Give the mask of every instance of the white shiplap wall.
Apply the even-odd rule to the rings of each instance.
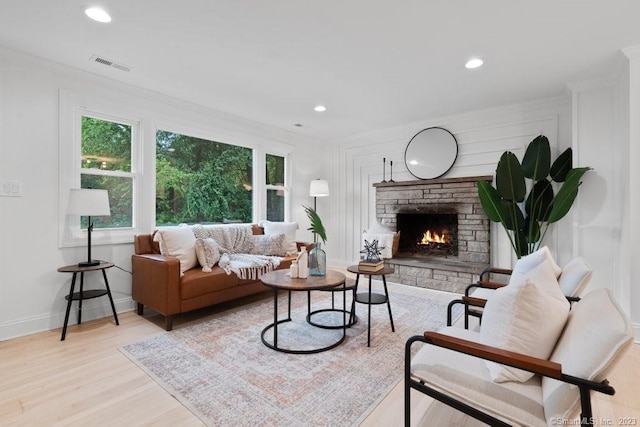
[[[331,223],[339,239],[333,239],[328,249],[329,257],[334,265],[346,265],[358,259],[360,249],[360,235],[375,219],[375,190],[371,184],[382,181],[382,158],[387,158],[386,179],[390,178],[389,161],[394,161],[393,178],[396,182],[415,179],[407,170],[404,164],[404,151],[411,137],[422,129],[432,126],[441,126],[452,132],[458,141],[459,149],[457,161],[445,177],[458,177],[494,174],[498,159],[505,150],[512,151],[521,158],[528,143],[541,132],[550,139],[552,150],[556,155],[570,145],[570,98],[560,98],[524,105],[513,106],[423,122],[370,134],[343,141],[335,141],[333,157],[334,173],[332,199]],[[503,230],[492,223],[492,265],[510,266],[512,262],[510,246]],[[561,259],[571,257],[570,248],[558,247],[556,233],[549,233],[548,243]]]

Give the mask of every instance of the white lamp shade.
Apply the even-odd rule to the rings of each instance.
[[[83,216],[110,216],[110,208],[108,194],[108,190],[96,189],[70,189],[69,201],[67,211],[68,214],[77,214]]]
[[[320,179],[317,179],[312,181],[311,180],[309,194],[312,197],[324,197],[329,196],[329,188],[328,181]]]

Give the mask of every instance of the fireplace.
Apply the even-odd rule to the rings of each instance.
[[[443,178],[415,181],[376,183],[376,214],[378,221],[394,231],[400,231],[400,239],[397,253],[390,259],[386,260],[386,265],[394,269],[394,273],[387,276],[387,280],[409,285],[462,293],[467,285],[476,281],[480,272],[490,264],[490,223],[480,204],[476,183],[480,180],[492,181],[491,175],[460,178]]]
[[[424,256],[457,257],[458,253],[458,241],[457,237],[458,223],[458,215],[454,213],[397,213],[397,230],[400,231],[400,237],[398,251],[398,256]]]

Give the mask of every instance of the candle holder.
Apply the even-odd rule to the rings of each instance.
[[[386,174],[385,170],[386,162],[386,158],[383,158],[383,181],[382,179],[381,183],[386,183]]]
[[[395,182],[392,177],[393,169],[393,161],[390,161],[390,180],[387,182]]]

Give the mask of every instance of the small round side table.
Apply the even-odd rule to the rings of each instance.
[[[64,298],[68,300],[63,328],[62,331],[61,341],[65,340],[68,322],[72,301],[78,301],[78,324],[81,324],[82,312],[82,301],[85,299],[98,298],[107,294],[111,305],[116,325],[119,325],[114,303],[110,290],[105,270],[114,266],[111,262],[100,261],[100,264],[92,266],[80,266],[76,264],[61,267],[57,269],[58,272],[73,273],[70,289],[70,293]],[[84,291],[83,287],[84,283],[84,272],[101,271],[105,284],[106,289],[94,289]],[[74,292],[77,274],[80,273],[80,288],[79,292]]]
[[[358,265],[354,265],[347,268],[348,271],[356,274],[356,291],[355,302],[368,305],[368,321],[367,344],[368,348],[370,344],[371,306],[372,305],[383,304],[387,304],[392,332],[395,332],[390,303],[385,276],[394,272],[393,268],[386,266],[377,271],[369,271],[361,269]],[[381,276],[382,278],[384,290],[384,294],[372,293],[372,289],[371,284],[372,280],[372,276]],[[357,293],[360,275],[368,275],[368,293]]]

